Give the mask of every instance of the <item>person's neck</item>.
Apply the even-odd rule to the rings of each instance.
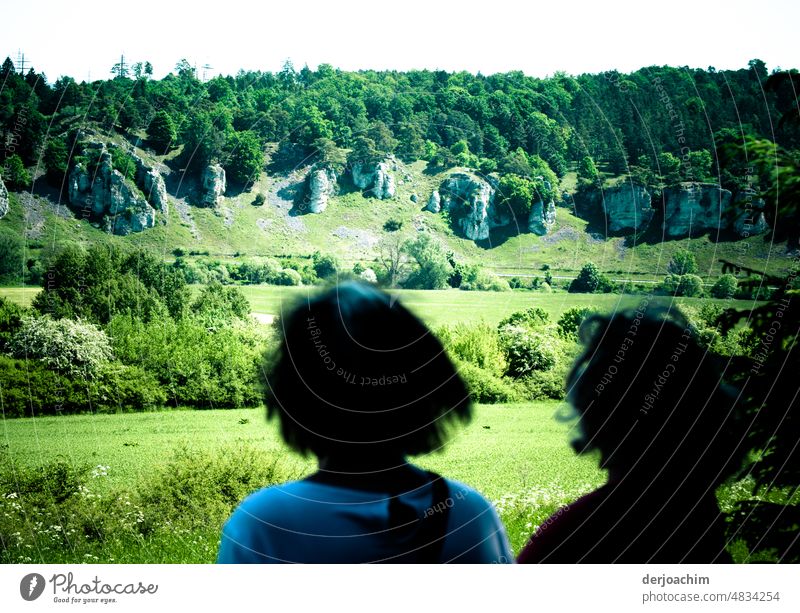
[[[350,488],[377,491],[407,491],[423,485],[428,481],[426,474],[411,464],[402,456],[362,456],[332,455],[318,458],[318,471],[310,477],[311,480]]]

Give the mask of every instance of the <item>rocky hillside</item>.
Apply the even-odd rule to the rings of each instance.
[[[431,231],[460,259],[479,263],[502,273],[536,274],[544,264],[567,274],[590,260],[618,276],[658,278],[674,250],[689,246],[711,275],[720,269],[717,260],[728,255],[741,262],[759,265],[770,253],[775,270],[784,266],[783,250],[763,240],[767,227],[759,210],[764,204],[751,197],[752,216],[729,216],[733,203],[749,195],[736,195],[711,184],[685,183],[655,195],[642,186],[623,181],[613,187],[576,193],[562,185],[557,199],[533,199],[525,216],[516,215],[505,202],[496,174],[482,175],[466,168],[439,169],[422,161],[406,164],[390,155],[371,164],[351,164],[338,172],[323,164],[300,164],[287,170],[265,172],[246,190],[228,184],[224,168],[215,164],[205,167],[198,176],[175,169],[171,160],[119,139],[109,140],[87,133],[69,171],[65,197],[60,197],[39,180],[30,193],[8,193],[0,185],[0,226],[26,236],[33,246],[71,241],[122,240],[158,249],[168,257],[174,249],[220,257],[307,255],[317,250],[334,254],[346,262],[375,260],[391,221],[401,236],[409,237],[420,231]]]
[[[707,234],[715,235],[722,234],[735,239],[764,234],[769,230],[764,214],[765,202],[751,190],[742,190],[734,196],[731,191],[711,183],[686,182],[663,189],[660,194],[651,193],[646,187],[632,182],[624,181],[607,189],[594,189],[580,193],[575,198],[575,211],[585,219],[601,219],[611,235],[630,235],[649,230],[662,235],[665,240],[685,238]]]

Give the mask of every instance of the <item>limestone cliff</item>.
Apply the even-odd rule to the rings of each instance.
[[[441,197],[438,190],[434,190],[431,194],[427,202],[425,209],[430,212],[435,213],[439,213],[441,209]]]
[[[745,190],[733,198],[732,193],[715,184],[688,182],[665,189],[663,198],[664,214],[663,228],[665,236],[672,238],[679,238],[720,231],[731,231],[743,237],[762,233],[769,229],[763,214],[764,201],[756,197],[753,192]]]
[[[216,207],[221,201],[226,189],[226,177],[225,170],[218,164],[209,164],[203,171],[201,177],[201,198],[200,202],[201,206],[212,207]]]
[[[8,213],[9,207],[9,200],[8,191],[1,178],[0,179],[0,220]]]
[[[555,203],[551,200],[546,203],[542,200],[533,203],[529,214],[528,225],[528,231],[541,236],[548,234],[554,226],[556,221],[556,210]]]
[[[332,169],[324,167],[313,167],[309,172],[306,178],[305,187],[305,194],[303,203],[303,207],[307,212],[314,213],[321,213],[327,208],[328,202],[330,197],[334,196],[337,190],[337,175]]]
[[[351,168],[351,172],[353,183],[359,188],[365,191],[365,195],[370,195],[380,199],[388,199],[394,197],[396,190],[396,183],[394,175],[392,173],[392,162],[389,160],[385,160],[372,164],[357,162]]]
[[[153,227],[155,220],[155,210],[147,201],[142,193],[118,171],[113,168],[111,153],[101,146],[97,158],[97,146],[91,148],[88,159],[98,159],[97,168],[91,170],[80,162],[76,163],[70,172],[68,179],[68,196],[70,204],[83,212],[85,217],[102,220],[106,229],[116,234],[123,235]]]
[[[488,239],[493,219],[489,216],[492,211],[495,197],[495,189],[486,180],[463,173],[454,173],[442,183],[438,191],[440,196],[440,209],[448,210],[465,237],[476,241]]]
[[[516,219],[509,209],[496,204],[497,180],[495,176],[479,177],[460,172],[450,175],[441,185],[438,190],[434,190],[428,200],[425,209],[434,213],[447,210],[465,237],[476,241],[488,239],[491,229],[504,226],[516,225],[520,231],[527,231],[540,235],[545,235],[551,231],[555,223],[556,209],[553,201],[545,202],[541,200],[532,203],[528,218],[522,220]]]
[[[613,233],[625,234],[638,232],[647,226],[651,221],[655,212],[652,203],[652,196],[645,186],[633,183],[625,182],[608,188],[595,190],[576,197],[576,207],[579,214],[584,217],[591,219],[600,214],[604,216],[607,229]]]

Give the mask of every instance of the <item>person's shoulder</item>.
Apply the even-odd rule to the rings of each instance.
[[[448,497],[446,504],[453,508],[457,507],[461,510],[466,510],[476,515],[481,515],[486,514],[493,516],[495,512],[493,504],[479,492],[473,488],[456,480],[446,479],[448,486]]]
[[[262,520],[267,519],[269,515],[281,514],[302,500],[307,486],[303,481],[292,481],[265,487],[250,494],[239,504],[232,516],[240,520],[247,518]]]

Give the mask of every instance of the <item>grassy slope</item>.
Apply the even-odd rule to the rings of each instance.
[[[382,225],[391,218],[403,221],[402,235],[413,236],[420,227],[432,229],[457,256],[493,268],[498,272],[535,274],[547,263],[556,274],[572,275],[587,261],[593,261],[617,278],[661,278],[668,262],[675,250],[687,248],[695,252],[702,275],[716,276],[720,271],[719,258],[728,258],[761,270],[779,271],[789,267],[783,245],[771,245],[761,237],[751,237],[743,241],[715,243],[707,237],[642,244],[626,248],[623,238],[604,238],[587,233],[587,222],[572,215],[568,209],[558,207],[557,226],[553,234],[543,237],[499,231],[491,238],[491,247],[481,246],[455,235],[441,217],[421,210],[429,195],[452,170],[444,173],[427,173],[424,161],[401,166],[397,173],[398,185],[396,197],[386,201],[368,198],[345,184],[324,213],[315,215],[289,216],[290,203],[279,189],[287,184],[283,177],[262,175],[251,190],[226,198],[222,206],[230,212],[189,207],[196,233],[173,206],[152,230],[126,237],[109,236],[87,222],[56,214],[54,205],[36,197],[39,224],[34,236],[34,247],[62,244],[66,241],[114,241],[145,246],[169,257],[174,248],[209,252],[218,257],[305,254],[318,250],[334,253],[350,266],[355,260],[368,261],[375,257],[375,244],[385,233]],[[26,221],[21,200],[31,200],[28,195],[12,194],[10,212],[0,223],[0,232],[22,234],[31,223]],[[257,208],[251,204],[257,193],[266,194],[268,203]],[[182,188],[183,193],[192,193],[192,179],[187,179]],[[574,182],[569,175],[564,182],[565,189],[571,187]],[[415,192],[420,197],[416,204],[409,199]]]

